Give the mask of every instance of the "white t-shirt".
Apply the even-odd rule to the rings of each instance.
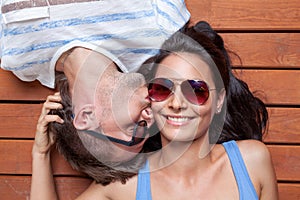
[[[125,65],[124,72],[131,72],[136,71],[143,62],[157,52],[163,42],[172,34],[184,26],[191,16],[185,5],[184,0],[59,0],[31,0],[27,1],[21,0],[1,0],[1,6],[2,10],[1,17],[2,24],[1,31],[1,68],[11,71],[19,78],[24,81],[31,81],[38,80],[47,87],[54,88],[55,76],[55,64],[57,60],[63,52],[75,46],[81,46],[82,43],[89,43],[107,50],[118,58]]]

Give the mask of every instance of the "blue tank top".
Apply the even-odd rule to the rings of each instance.
[[[235,177],[238,186],[239,194],[239,200],[257,200],[259,199],[256,193],[255,189],[247,171],[246,167],[240,152],[238,146],[235,141],[230,141],[222,144],[226,151],[230,160],[231,164]],[[140,169],[138,175],[138,179],[136,195],[136,200],[152,200],[150,180],[149,165],[148,159],[143,168]]]

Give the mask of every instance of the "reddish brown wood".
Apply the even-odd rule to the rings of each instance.
[[[0,176],[0,193],[1,199],[7,199],[20,200],[29,199],[30,195],[30,191],[31,177],[29,176]],[[60,200],[73,200],[80,194],[90,185],[91,181],[90,179],[77,177],[56,177],[55,180],[57,188],[58,195]]]
[[[300,142],[300,109],[298,108],[270,108],[268,109],[269,113],[269,120],[270,118],[269,124],[266,135],[265,134],[264,140],[265,142],[278,143],[292,143],[299,144]]]
[[[1,199],[9,199],[18,200],[29,199],[31,178],[30,176],[7,176],[3,175],[5,176],[0,176],[0,193]],[[91,182],[91,180],[86,178],[70,177],[56,177],[55,180],[60,200],[73,200],[87,188]],[[279,194],[280,200],[298,200],[300,197],[300,183],[279,183],[278,186],[279,190]]]
[[[25,82],[20,80],[10,72],[0,69],[0,100],[45,100],[48,94],[54,94],[54,90],[44,87],[38,82],[37,81],[31,82]]]
[[[268,147],[272,156],[273,161],[277,177],[278,180],[289,181],[299,181],[300,179],[300,161],[299,163],[300,157],[300,147],[297,145],[293,146],[279,145],[268,145]]]
[[[300,184],[296,183],[280,183],[279,185],[278,183],[279,195],[279,200],[296,200],[300,199]]]
[[[31,153],[33,141],[29,140],[0,140],[0,174],[31,174],[31,164],[32,160]],[[84,176],[84,175],[72,169],[71,167],[58,152],[54,149],[52,156],[53,173],[56,175],[63,175],[67,174]]]
[[[34,138],[37,122],[41,111],[42,105],[43,104],[0,104],[0,137],[3,138]]]
[[[236,55],[231,55],[233,65],[237,66],[241,66],[246,68],[251,67],[276,68],[300,68],[300,53],[299,49],[300,39],[300,34],[298,33],[244,33],[223,33],[222,36],[228,49],[236,53],[241,58],[239,59]]]
[[[34,138],[36,127],[37,121],[41,110],[42,104],[0,104],[0,138]],[[300,108],[278,108],[269,108],[269,125],[264,140],[265,142],[280,143],[300,143]]]
[[[210,22],[214,28],[225,30],[300,30],[299,15],[300,6],[298,0],[290,0],[286,1],[278,0],[250,0],[246,1],[234,0],[217,0],[209,1],[189,0],[185,0],[188,7],[192,15],[191,22],[196,22],[200,20],[204,20]]]
[[[235,70],[235,74],[249,85],[250,89],[267,104],[284,105],[299,105],[300,103],[300,70]]]
[[[0,140],[0,174],[31,174],[31,155],[32,141],[28,141],[20,140],[17,141],[13,140]],[[269,144],[270,151],[272,155],[274,161],[275,169],[277,174],[278,180],[291,181],[295,181],[300,180],[300,162],[299,164],[300,156],[300,146],[271,145]],[[54,174],[59,175],[84,175],[74,171],[58,153],[55,150],[53,156],[53,168]]]

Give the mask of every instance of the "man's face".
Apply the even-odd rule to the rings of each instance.
[[[132,136],[134,127],[136,123],[143,119],[141,115],[144,109],[149,109],[150,102],[148,98],[148,91],[145,82],[144,78],[141,74],[133,73],[126,74],[115,71],[114,71],[113,75],[110,71],[109,77],[105,76],[106,72],[99,82],[96,90],[95,99],[95,110],[97,119],[99,127],[106,135],[126,141],[130,140]]]
[[[116,65],[106,57],[100,55],[100,54],[96,54],[89,57],[79,71],[74,85],[73,96],[74,111],[75,115],[79,116],[79,120],[75,117],[75,122],[77,130],[91,130],[124,141],[131,141],[136,123],[144,119],[142,116],[142,112],[149,108],[150,102],[148,98],[148,92],[144,78],[141,74],[133,73],[124,74],[118,71]],[[115,151],[110,161],[124,161],[129,160],[142,150],[145,139],[141,142],[132,146],[128,146],[108,141],[112,147]],[[101,158],[102,151],[100,152],[96,152]],[[95,137],[95,141],[100,139]],[[95,155],[95,150],[92,154]]]

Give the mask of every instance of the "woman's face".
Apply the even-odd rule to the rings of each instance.
[[[214,89],[215,87],[213,80],[212,74],[208,65],[202,61],[200,57],[194,54],[186,53],[179,53],[177,54],[172,54],[165,58],[159,65],[155,78],[167,78],[175,83],[174,93],[163,101],[158,102],[152,101],[152,108],[155,120],[161,132],[163,145],[171,141],[192,141],[207,134],[209,126],[216,110],[217,101],[217,94],[216,90],[209,90],[209,97],[203,105],[198,105],[190,103],[185,97],[182,92],[180,86],[181,83],[186,80],[200,80],[205,81],[210,89]]]

